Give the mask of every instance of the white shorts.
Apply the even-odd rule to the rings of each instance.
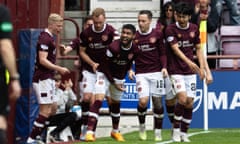
[[[56,91],[55,81],[52,79],[47,79],[45,80],[39,81],[38,83],[34,82],[33,84],[33,88],[36,94],[39,104],[51,104],[58,101],[58,98],[55,93]]]
[[[110,84],[109,91],[110,89],[110,96],[113,100],[120,101],[121,97],[122,96],[124,92],[122,91],[120,91],[117,89],[116,88],[114,85],[115,84]],[[118,84],[123,84],[124,86],[125,79],[121,80],[117,79],[114,78],[115,82]]]
[[[136,86],[139,97],[139,98],[147,96],[161,96],[166,94],[165,86],[163,77],[161,72],[155,72],[153,73],[148,73],[140,74],[136,74]]]
[[[95,90],[95,94],[103,94],[109,96],[109,89],[110,83],[108,79],[107,78],[104,73],[100,72],[96,72],[96,77]]]
[[[80,97],[83,97],[83,86],[82,81],[80,81],[78,87],[79,85],[79,93]]]
[[[94,93],[95,91],[95,90],[96,74],[90,72],[85,70],[83,70],[82,73],[83,74],[83,78],[81,84],[79,85],[80,87],[80,89],[81,93],[79,94],[88,93]]]
[[[190,97],[194,98],[196,95],[196,74],[191,74],[193,75],[171,75],[171,80],[173,84],[173,89],[175,94],[179,93],[180,92],[186,92],[188,97]]]

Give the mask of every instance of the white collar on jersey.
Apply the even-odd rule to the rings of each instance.
[[[181,29],[185,30],[189,28],[190,23],[188,22],[186,27],[182,28],[179,24],[180,23],[176,22],[176,26],[180,29]]]
[[[46,28],[44,31],[48,33],[49,35],[53,37],[53,34]]]
[[[140,31],[142,30],[139,30],[139,33],[142,35],[147,35],[151,33],[153,28],[151,26],[148,31],[149,32],[144,33]]]
[[[103,32],[106,28],[106,23],[105,23],[102,30],[100,31],[96,31],[93,23],[92,27],[92,30],[97,33],[99,33]]]

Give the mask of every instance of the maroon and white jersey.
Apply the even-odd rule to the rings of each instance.
[[[175,23],[168,26],[166,30],[166,36],[168,44],[167,53],[168,61],[167,59],[168,65],[168,70],[169,74],[193,74],[192,70],[189,67],[184,61],[174,54],[174,53],[171,47],[169,46],[178,43],[178,46],[179,48],[185,55],[187,57],[191,60],[194,61],[194,51],[195,45],[200,43],[199,34],[199,30],[197,25],[190,23],[189,23],[187,27],[183,29],[177,24],[179,23]]]
[[[120,79],[124,79],[129,69],[131,68],[133,60],[137,57],[139,51],[134,43],[131,44],[131,47],[127,48],[122,47],[120,39],[113,41],[109,46],[106,53],[107,57],[109,66],[108,66],[110,74],[110,76],[106,74],[106,77],[107,75],[108,79],[115,78]],[[111,82],[112,82],[112,80],[108,80]]]
[[[69,45],[73,48],[71,49],[73,49],[77,51],[77,55],[79,52],[80,42],[80,38],[76,37],[78,38],[73,39],[70,43]]]
[[[86,54],[95,62],[99,63],[99,69],[97,70],[101,71],[101,69],[104,69],[102,64],[103,60],[104,58],[105,60],[107,46],[112,42],[115,36],[118,36],[118,32],[110,25],[109,24],[105,24],[103,30],[101,31],[95,31],[94,26],[94,25],[84,30],[80,35],[80,40],[81,40],[80,44],[82,47],[86,47]],[[89,72],[93,72],[92,67],[83,61],[82,65],[84,70],[85,69],[89,71]]]
[[[160,72],[162,68],[166,68],[166,62],[167,64],[166,57],[166,52],[164,44],[164,39],[163,35],[159,30],[150,28],[149,32],[145,33],[141,33],[140,31],[137,31],[136,35],[135,40],[134,40],[137,45],[137,46],[140,51],[138,56],[135,61],[136,73],[136,74],[141,73],[147,73],[156,72]]]
[[[47,58],[51,63],[55,64],[56,60],[56,44],[54,38],[54,37],[47,29],[40,33],[37,44],[36,60],[35,65],[35,69],[33,78],[33,82],[38,82],[40,80],[44,80],[49,78],[53,78],[54,74],[54,70],[51,70],[40,64],[39,59],[39,51],[46,51],[48,54]]]

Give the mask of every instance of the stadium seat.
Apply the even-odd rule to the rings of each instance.
[[[222,25],[220,31],[220,46],[223,55],[240,55],[240,26],[230,26]],[[222,68],[233,68],[240,67],[240,65],[239,60],[227,59],[220,59],[219,62],[219,67]]]
[[[238,25],[230,25],[232,26],[228,25],[222,25],[220,29],[220,36],[223,37],[233,37],[234,36],[239,37],[240,35],[240,28],[239,30],[240,26]]]
[[[238,69],[240,66],[240,60],[238,59],[239,60],[229,59],[220,59],[219,64],[219,68],[224,69]]]
[[[240,55],[240,46],[239,48],[240,44],[240,37],[239,39],[239,40],[238,40],[234,38],[233,39],[225,40],[226,41],[221,41],[221,45],[223,50],[223,54],[228,55]]]

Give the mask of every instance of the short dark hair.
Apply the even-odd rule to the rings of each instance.
[[[180,14],[187,15],[191,16],[192,15],[194,11],[192,7],[189,3],[184,2],[180,2],[176,4],[175,9],[176,13]]]
[[[83,23],[85,23],[89,20],[92,20],[93,19],[91,15],[89,15],[85,17],[84,16]]]
[[[136,33],[136,29],[134,25],[130,24],[124,24],[122,27],[122,29],[127,29],[131,30],[134,35]]]
[[[140,15],[146,14],[150,20],[151,18],[152,20],[153,15],[151,11],[149,10],[142,10],[139,12],[139,16]]]

